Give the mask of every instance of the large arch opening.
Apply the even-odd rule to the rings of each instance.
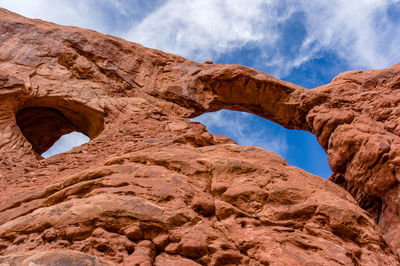
[[[283,157],[289,164],[303,169],[311,173],[328,179],[332,172],[329,166],[326,153],[316,139],[315,135],[302,130],[290,130],[283,127],[278,124],[258,116],[250,113],[223,109],[215,112],[207,112],[191,120],[200,122],[207,126],[208,130],[213,134],[224,135],[236,141],[239,145],[248,146],[257,146],[271,151]]]
[[[26,101],[16,114],[16,123],[25,138],[32,146],[33,151],[38,155],[42,155],[51,147],[63,136],[72,132],[79,132],[91,139],[95,137],[102,131],[104,123],[103,113],[87,107],[82,104],[74,102],[64,102],[58,98],[40,98],[38,99],[30,99]]]

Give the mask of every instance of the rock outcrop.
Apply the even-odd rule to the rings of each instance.
[[[46,265],[50,264],[103,265],[111,264],[144,265],[399,265],[400,242],[396,236],[400,230],[398,207],[400,172],[399,135],[400,65],[381,70],[349,72],[340,75],[329,84],[310,90],[282,81],[256,70],[237,65],[220,65],[209,62],[199,63],[92,31],[28,19],[2,9],[0,13],[0,180],[0,264],[5,265]],[[220,108],[250,112],[285,126],[312,132],[327,152],[335,184],[289,165],[281,157],[260,148],[238,146],[229,138],[211,135],[203,125],[188,119]],[[73,131],[79,131],[90,137],[91,141],[66,153],[43,159],[40,155],[62,135]]]

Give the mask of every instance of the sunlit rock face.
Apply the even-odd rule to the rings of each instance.
[[[399,265],[398,253],[400,246],[397,237],[400,223],[398,213],[398,114],[400,65],[382,70],[344,73],[327,85],[310,90],[274,78],[256,70],[237,65],[221,65],[195,62],[92,31],[27,19],[2,9],[0,13],[0,199],[0,264],[20,265],[61,263],[99,265],[117,264],[134,265],[311,265]],[[189,119],[203,113],[226,109],[250,112],[291,128],[302,129],[314,133],[328,154],[333,173],[331,179],[341,186],[288,165],[281,157],[260,148],[238,146],[228,138],[210,134],[204,126]],[[92,140],[67,152],[44,159],[39,155],[64,134],[77,130]]]

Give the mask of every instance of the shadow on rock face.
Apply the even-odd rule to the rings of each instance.
[[[104,123],[102,115],[89,108],[82,104],[76,103],[70,103],[67,105],[63,99],[58,99],[34,98],[26,101],[21,109],[16,114],[16,122],[24,136],[31,144],[34,151],[40,155],[51,147],[61,136],[74,131],[80,132],[92,138],[96,137],[101,132]]]

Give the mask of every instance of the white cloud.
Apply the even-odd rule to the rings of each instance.
[[[64,135],[48,150],[44,153],[43,152],[42,157],[47,158],[60,153],[66,152],[70,150],[74,147],[80,146],[81,145],[90,141],[88,137],[81,133],[77,132],[71,132],[71,133]]]
[[[289,148],[286,139],[286,135],[283,133],[277,134],[267,129],[266,127],[254,128],[254,123],[253,119],[255,115],[248,113],[225,110],[221,110],[213,113],[206,113],[192,120],[206,124],[209,130],[215,134],[222,134],[231,138],[236,141],[239,145],[250,146],[257,146],[274,152],[283,157],[287,155]]]
[[[299,1],[289,0],[283,1],[273,0],[269,1],[255,0],[250,1],[230,0],[204,0],[200,1],[182,0],[170,0],[133,27],[123,36],[127,39],[141,43],[147,46],[178,54],[196,60],[202,61],[210,59],[217,59],[222,55],[240,48],[251,46],[260,48],[261,53],[253,59],[255,67],[261,68],[266,67],[275,75],[283,77],[288,74],[293,68],[298,67],[309,60],[320,56],[321,51],[334,52],[351,66],[358,68],[376,68],[389,66],[400,60],[400,28],[398,23],[391,23],[386,13],[391,4],[399,4],[399,0],[344,0],[322,1],[317,0]],[[285,42],[292,42],[287,40],[291,32],[283,32],[283,28],[287,27],[289,23],[304,23],[305,37],[289,44],[295,51],[281,50],[282,46],[286,47]],[[304,14],[304,21],[293,21],[293,14]]]
[[[264,6],[271,6],[271,1],[254,0],[250,4],[246,1],[236,0],[204,0],[200,1],[184,0],[170,0],[153,13],[148,16],[140,23],[131,28],[125,35],[127,39],[138,42],[147,46],[182,55],[197,60],[206,60],[223,53],[242,47],[250,42],[256,42],[262,40],[266,41],[264,36],[269,35],[268,41],[273,42],[276,37],[276,32],[268,28],[261,27],[270,17],[264,12]]]
[[[101,30],[101,21],[97,20],[93,13],[97,9],[90,5],[91,1],[80,1],[58,0],[54,1],[44,0],[37,0],[33,1],[27,0],[13,0],[11,1],[1,1],[0,6],[22,15],[32,18],[36,18],[64,25],[68,25],[94,29],[97,30]]]
[[[396,0],[337,0],[328,2],[313,0],[314,1],[301,2],[300,8],[305,12],[307,20],[306,24],[308,35],[302,46],[302,53],[308,50],[315,53],[323,49],[327,49],[332,50],[344,59],[346,59],[351,66],[365,68],[376,68],[387,67],[399,61],[400,61],[400,24],[391,22],[386,12],[395,5],[400,5],[400,1]]]
[[[140,20],[160,4],[161,0],[137,0],[133,1],[117,0],[82,0],[78,1],[72,0],[12,0],[8,1],[0,0],[0,6],[9,10],[30,18],[36,18],[52,22],[63,25],[92,29],[103,33],[121,36],[135,23]]]

